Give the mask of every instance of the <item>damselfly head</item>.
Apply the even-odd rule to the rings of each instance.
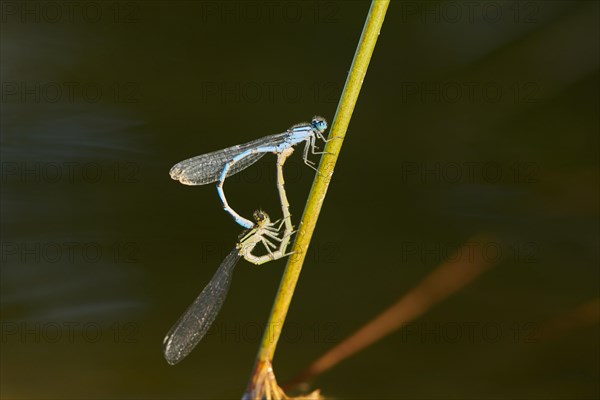
[[[327,128],[327,122],[324,117],[316,116],[312,119],[311,125],[321,133],[323,133]]]
[[[270,219],[267,213],[261,210],[255,210],[253,214],[253,217],[256,222],[257,225],[259,225],[270,222]]]

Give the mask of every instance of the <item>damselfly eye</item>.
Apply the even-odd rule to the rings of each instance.
[[[319,130],[320,132],[324,132],[327,128],[327,123],[325,119],[321,117],[315,116],[312,121],[312,125],[313,125],[315,129]]]
[[[254,218],[257,223],[260,223],[270,219],[267,213],[261,210],[256,210],[253,215]]]

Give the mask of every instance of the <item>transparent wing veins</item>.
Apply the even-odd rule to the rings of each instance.
[[[167,334],[163,342],[165,358],[169,364],[175,365],[188,355],[207,333],[223,305],[229,289],[234,268],[241,257],[237,248],[234,248],[223,261],[207,285]]]
[[[244,152],[250,149],[268,146],[274,146],[284,142],[289,133],[285,132],[260,138],[244,144],[231,146],[231,147],[187,159],[176,164],[171,168],[170,173],[171,178],[187,185],[202,185],[212,183],[218,181],[225,166],[229,162],[235,157]],[[234,164],[228,172],[227,177],[235,174],[243,170],[253,164],[265,155],[265,152],[251,154]]]

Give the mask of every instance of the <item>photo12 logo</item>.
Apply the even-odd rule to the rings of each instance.
[[[283,82],[271,81],[248,81],[244,82],[216,81],[205,81],[200,83],[198,99],[202,103],[239,104],[254,104],[263,103],[267,104],[288,103],[294,104],[305,101],[319,103],[332,104],[336,103],[342,88],[336,83],[332,82],[318,83],[308,86],[301,82],[287,81]]]
[[[138,22],[140,15],[140,3],[129,1],[39,1],[25,0],[11,1],[0,1],[0,21],[4,24],[10,23],[25,24],[51,24],[66,23],[71,24],[82,23],[87,24],[110,23],[128,24]]]
[[[108,326],[95,322],[70,321],[58,322],[13,322],[5,321],[0,324],[0,344],[16,343],[25,344],[38,344],[43,343],[48,344],[65,343],[69,344],[84,343],[97,343],[103,341],[109,341],[113,343],[138,343],[139,327],[133,322],[115,322]]]
[[[399,90],[399,99],[402,104],[492,104],[499,103],[528,104],[539,103],[541,88],[537,82],[530,81],[520,82],[498,82],[490,80],[485,82],[471,81],[405,81],[400,83]]]
[[[408,23],[415,22],[423,24],[473,24],[478,23],[497,24],[501,23],[520,24],[532,24],[537,23],[544,2],[534,1],[398,1],[398,6],[401,23]]]
[[[79,162],[75,161],[57,162],[45,162],[5,161],[0,164],[0,179],[3,184],[29,184],[33,183],[56,184],[74,184],[119,183],[135,184],[139,182],[140,165],[136,163],[127,161],[123,162],[118,161],[102,162]]]
[[[513,343],[514,344],[539,343],[538,326],[532,322],[516,323],[503,323],[495,321],[458,321],[456,322],[417,322],[409,323],[400,330],[400,338],[403,343],[440,343],[453,344],[458,343],[475,344]]]
[[[102,243],[90,241],[82,242],[78,241],[58,242],[4,241],[0,242],[0,252],[2,263],[27,264],[76,264],[119,263],[130,264],[139,262],[139,244],[135,242],[123,241],[117,241],[110,243]]]
[[[247,343],[260,343],[261,338],[266,336],[273,340],[277,334],[281,329],[281,326],[275,325],[266,326],[265,322],[251,321],[244,322],[225,322],[214,324],[207,334],[207,338],[212,336],[213,338],[222,342]],[[339,328],[336,322],[323,322],[307,324],[301,324],[291,321],[285,323],[285,328],[281,333],[281,341],[288,343],[298,343],[302,342],[319,343],[326,343],[331,344],[339,341]]]
[[[482,183],[489,184],[507,184],[511,185],[534,184],[539,182],[542,168],[540,164],[532,161],[514,161],[506,163],[491,161],[474,161],[440,161],[424,162],[404,161],[400,163],[399,179],[402,184],[429,185],[449,184],[449,185]]]
[[[200,23],[206,24],[210,23],[221,24],[274,24],[278,23],[291,24],[326,24],[337,23],[341,3],[334,1],[301,2],[295,1],[201,1],[199,5],[198,19]]]
[[[533,241],[520,241],[506,242],[490,240],[478,240],[464,243],[460,245],[448,242],[427,242],[403,241],[399,242],[396,251],[402,264],[410,264],[414,263],[425,264],[432,262],[436,263],[447,262],[463,262],[467,264],[473,264],[481,260],[493,264],[499,263],[526,264],[539,264],[540,250],[540,245]]]
[[[102,83],[98,82],[56,81],[43,82],[39,81],[30,82],[26,81],[3,81],[0,87],[0,99],[3,104],[44,104],[67,103],[72,104],[80,102],[93,104],[103,101],[115,104],[132,103],[138,103],[142,97],[139,82],[120,82]]]

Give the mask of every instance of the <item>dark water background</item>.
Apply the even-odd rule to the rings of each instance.
[[[279,132],[318,113],[332,120],[370,3],[357,1],[285,2],[4,2],[1,11],[2,150],[1,391],[2,398],[239,398],[245,387],[285,261],[256,266],[240,262],[227,301],[210,334],[183,363],[171,368],[163,359],[161,342],[168,329],[207,282],[241,231],[222,210],[214,187],[186,187],[169,179],[168,168],[181,159]],[[598,322],[572,329],[551,340],[538,340],[530,332],[598,297],[599,7],[596,1],[438,2],[396,1],[390,6],[310,249],[274,363],[282,383],[407,292],[468,239],[483,232],[497,238],[483,244],[496,267],[410,325],[321,376],[315,383],[327,395],[343,398],[471,398],[570,399],[599,397]],[[246,217],[255,209],[278,210],[272,155],[267,156],[252,168],[228,180],[225,187],[231,205]],[[296,154],[285,168],[293,218],[297,222],[314,175]]]

